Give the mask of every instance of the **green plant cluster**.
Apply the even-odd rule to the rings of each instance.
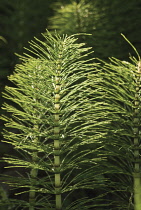
[[[27,46],[28,41],[32,39],[35,36],[41,39],[43,38],[39,35],[44,32],[46,28],[52,31],[56,30],[61,35],[66,34],[71,35],[75,33],[84,33],[92,34],[92,36],[85,36],[84,34],[79,38],[79,42],[86,42],[88,47],[93,47],[95,53],[95,57],[106,60],[110,55],[123,60],[128,60],[128,53],[134,54],[131,48],[126,45],[120,34],[121,33],[125,34],[134,45],[140,51],[140,38],[141,34],[140,29],[140,25],[141,15],[140,10],[141,6],[140,1],[124,1],[120,0],[116,1],[110,0],[90,0],[92,1],[84,0],[34,0],[36,1],[25,0],[22,2],[19,0],[1,0],[0,9],[0,26],[1,30],[0,34],[7,42],[0,41],[0,57],[1,55],[0,64],[0,106],[2,105],[3,101],[1,94],[5,86],[10,84],[6,77],[11,74],[12,74],[15,64],[20,62],[15,53],[21,54],[23,50],[23,46]],[[3,125],[2,121],[0,121],[0,132],[1,132]],[[0,109],[0,114],[3,112]]]
[[[98,156],[101,145],[97,140],[102,136],[101,131],[96,130],[97,124],[94,124],[92,114],[89,109],[91,105],[89,100],[90,94],[89,90],[88,75],[92,70],[92,64],[88,64],[89,60],[85,59],[87,55],[88,48],[83,47],[84,44],[79,44],[75,43],[77,39],[73,37],[66,36],[62,38],[57,35],[53,38],[49,33],[45,37],[46,43],[36,39],[36,42],[32,41],[31,46],[30,53],[35,54],[36,58],[26,54],[26,57],[21,58],[23,63],[16,66],[15,73],[8,78],[17,87],[6,87],[6,93],[3,94],[5,98],[12,101],[13,105],[5,103],[4,108],[10,113],[10,117],[2,117],[6,122],[7,130],[4,135],[7,143],[12,144],[20,156],[14,157],[5,157],[4,160],[8,163],[8,167],[12,167],[25,168],[26,176],[19,176],[8,178],[10,186],[16,188],[20,187],[21,194],[26,187],[25,194],[29,192],[29,202],[25,201],[9,200],[12,204],[16,202],[19,207],[29,207],[30,210],[35,209],[75,209],[79,208],[84,209],[88,208],[87,203],[91,206],[93,206],[92,202],[93,198],[86,199],[84,190],[97,188],[101,181],[98,177],[101,172],[98,169],[96,174],[97,162],[101,162],[102,158],[99,154]],[[75,191],[82,193],[84,197],[78,196],[78,200],[74,199],[75,195],[73,195]],[[62,195],[65,195],[65,197],[62,202]],[[20,193],[15,192],[16,195]]]
[[[107,209],[114,210],[140,210],[141,201],[140,182],[141,178],[140,167],[140,90],[141,67],[140,64],[134,57],[130,57],[130,62],[122,61],[112,57],[108,63],[100,60],[89,59],[89,54],[93,53],[90,48],[86,47],[84,43],[78,43],[76,35],[69,36],[65,35],[61,37],[57,33],[53,36],[47,31],[46,35],[43,35],[45,42],[35,38],[35,41],[30,41],[30,48],[20,58],[22,63],[17,65],[13,74],[8,78],[14,86],[6,86],[4,94],[5,102],[2,108],[8,113],[0,117],[5,121],[4,142],[12,146],[14,153],[6,155],[3,160],[6,162],[6,171],[1,177],[1,208],[6,209],[27,209],[31,210],[40,209],[47,209],[66,210],[81,209],[85,210],[90,209],[102,210]]]

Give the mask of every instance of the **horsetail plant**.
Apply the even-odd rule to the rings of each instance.
[[[110,171],[104,175],[109,181],[107,188],[106,188],[110,195],[106,198],[109,205],[108,209],[113,210],[118,210],[122,209],[129,210],[137,210],[141,209],[141,182],[140,159],[140,131],[139,133],[140,125],[140,88],[141,70],[140,72],[141,64],[139,60],[139,62],[133,57],[131,57],[131,62],[122,61],[115,58],[110,58],[110,63],[104,62],[102,61],[101,65],[95,69],[94,75],[89,77],[91,81],[91,87],[93,88],[93,92],[91,96],[91,103],[95,105],[95,112],[100,114],[96,121],[101,122],[101,126],[103,127],[103,131],[108,134],[100,141],[103,142],[104,147],[102,151],[107,157],[107,163],[105,167],[105,171]],[[109,120],[107,124],[105,124],[105,119]]]
[[[7,163],[8,168],[16,167],[17,173],[15,176],[6,176],[4,182],[9,184],[15,195],[9,202],[9,206],[15,204],[14,209],[27,209],[31,210],[40,209],[72,210],[77,209],[94,209],[97,204],[96,199],[99,196],[96,190],[105,185],[104,177],[98,163],[105,160],[100,154],[102,146],[99,140],[105,133],[101,133],[101,129],[97,129],[98,123],[94,123],[93,114],[91,110],[90,95],[90,90],[88,76],[94,67],[87,58],[90,49],[84,47],[83,43],[78,44],[76,36],[63,36],[62,38],[57,34],[53,36],[48,32],[44,35],[45,42],[36,39],[30,42],[30,48],[24,56],[20,56],[22,63],[16,66],[14,74],[9,77],[9,80],[15,85],[5,88],[4,96],[8,102],[2,106],[9,114],[2,117],[6,124],[6,128],[4,132],[5,142],[13,146],[17,154],[3,158]],[[95,196],[88,196],[89,191],[95,193]]]
[[[8,198],[6,193],[6,199],[2,199],[1,204],[1,208],[18,209],[25,209],[34,210],[38,209],[61,210],[70,210],[83,209],[102,210],[107,208],[109,210],[141,210],[141,198],[140,143],[140,93],[141,71],[141,61],[136,49],[132,46],[136,52],[139,58],[139,63],[133,56],[130,62],[122,61],[115,58],[110,58],[110,63],[103,62],[99,64],[92,62],[88,58],[90,48],[85,48],[83,43],[78,44],[76,36],[66,36],[60,37],[57,33],[53,36],[47,31],[44,42],[37,39],[30,42],[30,48],[27,53],[20,57],[22,63],[16,66],[14,74],[8,78],[13,83],[13,87],[6,87],[4,94],[7,102],[3,106],[7,113],[2,119],[6,121],[4,134],[5,142],[13,146],[15,151],[13,155],[5,157],[3,161],[7,162],[7,168],[16,168],[13,176],[3,176],[2,181],[10,186],[16,197]]]

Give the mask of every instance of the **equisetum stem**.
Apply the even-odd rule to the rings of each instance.
[[[134,130],[134,156],[135,160],[134,169],[134,203],[134,209],[137,210],[141,210],[141,180],[140,163],[140,150],[139,145],[140,147],[139,136],[139,116],[140,108],[139,110],[140,104],[140,94],[141,76],[141,61],[139,61],[138,66],[138,68],[136,80],[136,90],[135,94],[134,109],[134,117],[133,121],[134,125],[133,132]]]
[[[31,169],[30,175],[31,179],[31,185],[29,195],[29,201],[30,205],[29,210],[34,210],[35,202],[35,194],[36,196],[35,189],[35,180],[37,176],[38,171],[36,170],[38,169]],[[37,153],[34,153],[32,158],[32,162],[35,161],[37,161]]]
[[[57,73],[55,77],[55,100],[54,107],[55,111],[54,118],[54,162],[55,180],[55,194],[56,206],[56,210],[60,210],[62,209],[61,192],[61,184],[60,167],[60,162],[61,164],[60,157],[60,141],[59,137],[60,131],[59,123],[60,101],[60,91],[61,87],[60,82],[61,78],[60,73],[60,62],[58,62],[57,71]]]
[[[31,181],[31,185],[29,193],[29,203],[30,205],[29,210],[34,210],[35,208],[36,198],[35,185],[36,179],[38,172],[38,170],[33,168],[32,170],[31,168],[30,175]],[[32,157],[32,163],[39,161],[38,160],[38,154],[37,152],[33,152]],[[34,147],[38,142],[38,141],[35,137],[34,144],[35,144]],[[34,128],[36,131],[37,127],[37,126],[35,126]]]

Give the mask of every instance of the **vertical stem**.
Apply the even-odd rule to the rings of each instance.
[[[137,76],[136,81],[136,90],[135,95],[134,108],[134,121],[133,119],[134,125],[134,156],[135,160],[134,169],[134,177],[133,175],[134,181],[134,202],[135,210],[141,210],[141,180],[140,163],[140,156],[139,143],[140,145],[139,138],[139,116],[140,98],[140,94],[141,76],[141,61],[139,61],[138,66]]]
[[[35,197],[36,193],[35,192],[35,181],[37,180],[35,180],[37,176],[38,171],[36,170],[38,169],[31,169],[30,175],[31,179],[31,185],[29,193],[29,201],[30,205],[29,210],[34,210],[35,202],[36,202]],[[33,153],[32,162],[37,160],[36,156],[37,158],[37,153],[33,152],[35,153]]]
[[[30,172],[31,184],[30,190],[29,193],[29,203],[30,205],[29,210],[34,210],[35,205],[36,201],[36,197],[34,196],[36,196],[35,187],[36,189],[35,185],[36,179],[38,172],[38,170],[33,168],[32,168]],[[32,163],[35,162],[37,162],[38,158],[38,154],[37,152],[33,152],[32,157]],[[36,137],[34,141],[35,145],[34,146],[36,145],[38,141]],[[35,125],[34,130],[37,129],[37,125],[36,127]]]
[[[60,91],[61,87],[60,82],[61,77],[60,76],[60,63],[59,61],[57,68],[57,75],[55,77],[55,100],[54,107],[55,111],[54,120],[54,138],[54,162],[55,180],[55,194],[56,206],[56,210],[61,210],[62,208],[61,191],[61,183],[60,166],[60,162],[61,164],[60,157],[60,141],[59,137],[60,131],[59,123],[60,101]]]

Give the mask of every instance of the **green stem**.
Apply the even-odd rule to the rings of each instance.
[[[141,61],[139,61],[138,65],[138,69],[136,83],[136,89],[135,98],[134,107],[135,105],[134,114],[134,156],[135,160],[134,169],[134,173],[133,177],[134,181],[134,209],[137,210],[141,210],[141,180],[140,163],[140,158],[139,141],[139,113],[140,99],[140,95],[141,71]]]
[[[54,162],[55,180],[55,194],[56,206],[56,210],[61,210],[62,208],[61,191],[61,182],[60,165],[61,164],[60,157],[60,141],[59,136],[60,132],[59,121],[60,101],[60,91],[61,87],[60,82],[61,77],[60,76],[60,64],[58,64],[57,75],[55,78],[55,84],[56,82],[55,89],[55,102],[54,107],[55,111],[54,122],[54,155]]]
[[[33,210],[35,209],[36,197],[36,186],[35,188],[36,182],[35,184],[38,172],[38,169],[32,168],[30,172],[31,184],[29,192],[29,203],[30,205],[29,210]],[[37,152],[33,152],[32,159],[32,163],[37,162],[38,158],[38,154]],[[39,140],[35,138],[34,143],[34,147],[37,143],[38,141]],[[37,129],[38,126],[35,126],[34,129]]]
[[[35,186],[35,180],[37,176],[37,169],[32,169],[30,173],[31,181],[31,185],[29,193],[29,201],[30,205],[29,210],[34,210],[34,205],[35,207],[36,200],[35,195],[36,197]]]

